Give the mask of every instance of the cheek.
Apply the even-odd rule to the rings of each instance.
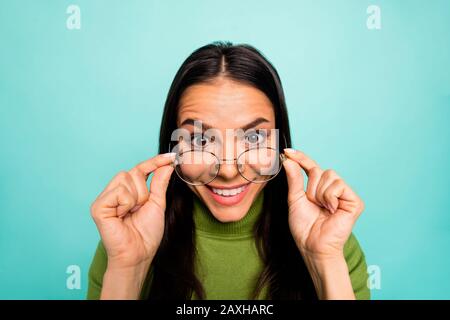
[[[257,195],[261,192],[262,192],[267,183],[268,182],[261,184],[252,184],[250,185],[254,188],[253,190],[255,195],[255,199]]]

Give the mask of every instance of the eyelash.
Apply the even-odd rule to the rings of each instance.
[[[197,137],[201,137],[203,139],[210,139],[210,138],[206,136],[202,133],[203,134],[191,134],[190,139],[191,139],[191,143],[194,147],[201,148],[206,146],[198,146],[194,145],[194,139]],[[214,143],[214,138],[213,141]]]
[[[245,141],[246,143],[247,144],[251,146],[260,146],[264,144],[268,139],[270,135],[270,131],[267,132],[267,130],[260,129],[256,129],[252,131],[247,135],[255,134],[255,133],[259,135],[260,138],[261,136],[263,140],[262,141],[252,142]]]
[[[245,141],[246,144],[253,145],[260,145],[268,139],[270,135],[270,129],[269,131],[262,129],[256,129],[251,131],[244,136],[244,141],[250,135],[255,133],[263,137],[264,141],[252,143],[252,142]],[[194,147],[201,148],[206,147],[204,146],[198,146],[194,145],[194,142],[195,138],[200,137],[203,139],[209,140],[213,140],[209,142],[214,142],[214,137],[210,137],[212,138],[205,136],[202,132],[202,134],[197,133],[197,134],[192,133],[190,136],[191,143]]]

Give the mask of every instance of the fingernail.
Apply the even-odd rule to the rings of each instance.
[[[284,149],[284,152],[289,153],[295,153],[296,151],[296,150],[291,148],[288,148]]]
[[[168,153],[162,154],[163,157],[170,158],[175,157],[176,153],[172,152],[170,152]]]

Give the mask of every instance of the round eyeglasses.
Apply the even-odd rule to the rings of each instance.
[[[277,149],[269,147],[258,147],[249,149],[244,151],[236,159],[219,159],[214,153],[203,150],[189,150],[176,153],[175,159],[173,165],[177,174],[181,180],[191,185],[205,185],[213,181],[219,174],[220,168],[222,163],[231,161],[235,162],[239,173],[245,180],[254,183],[264,183],[276,177],[281,170],[282,164],[285,159],[285,155],[279,152]]]

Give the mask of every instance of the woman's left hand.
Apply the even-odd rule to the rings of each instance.
[[[346,183],[332,170],[323,170],[311,159],[302,152],[291,149],[285,149],[286,159],[283,164],[287,175],[289,190],[288,194],[289,216],[289,226],[294,239],[303,256],[316,261],[330,260],[343,257],[343,249],[357,219],[364,209],[364,203]],[[308,177],[307,189],[305,193],[303,175],[300,168],[305,170]]]

